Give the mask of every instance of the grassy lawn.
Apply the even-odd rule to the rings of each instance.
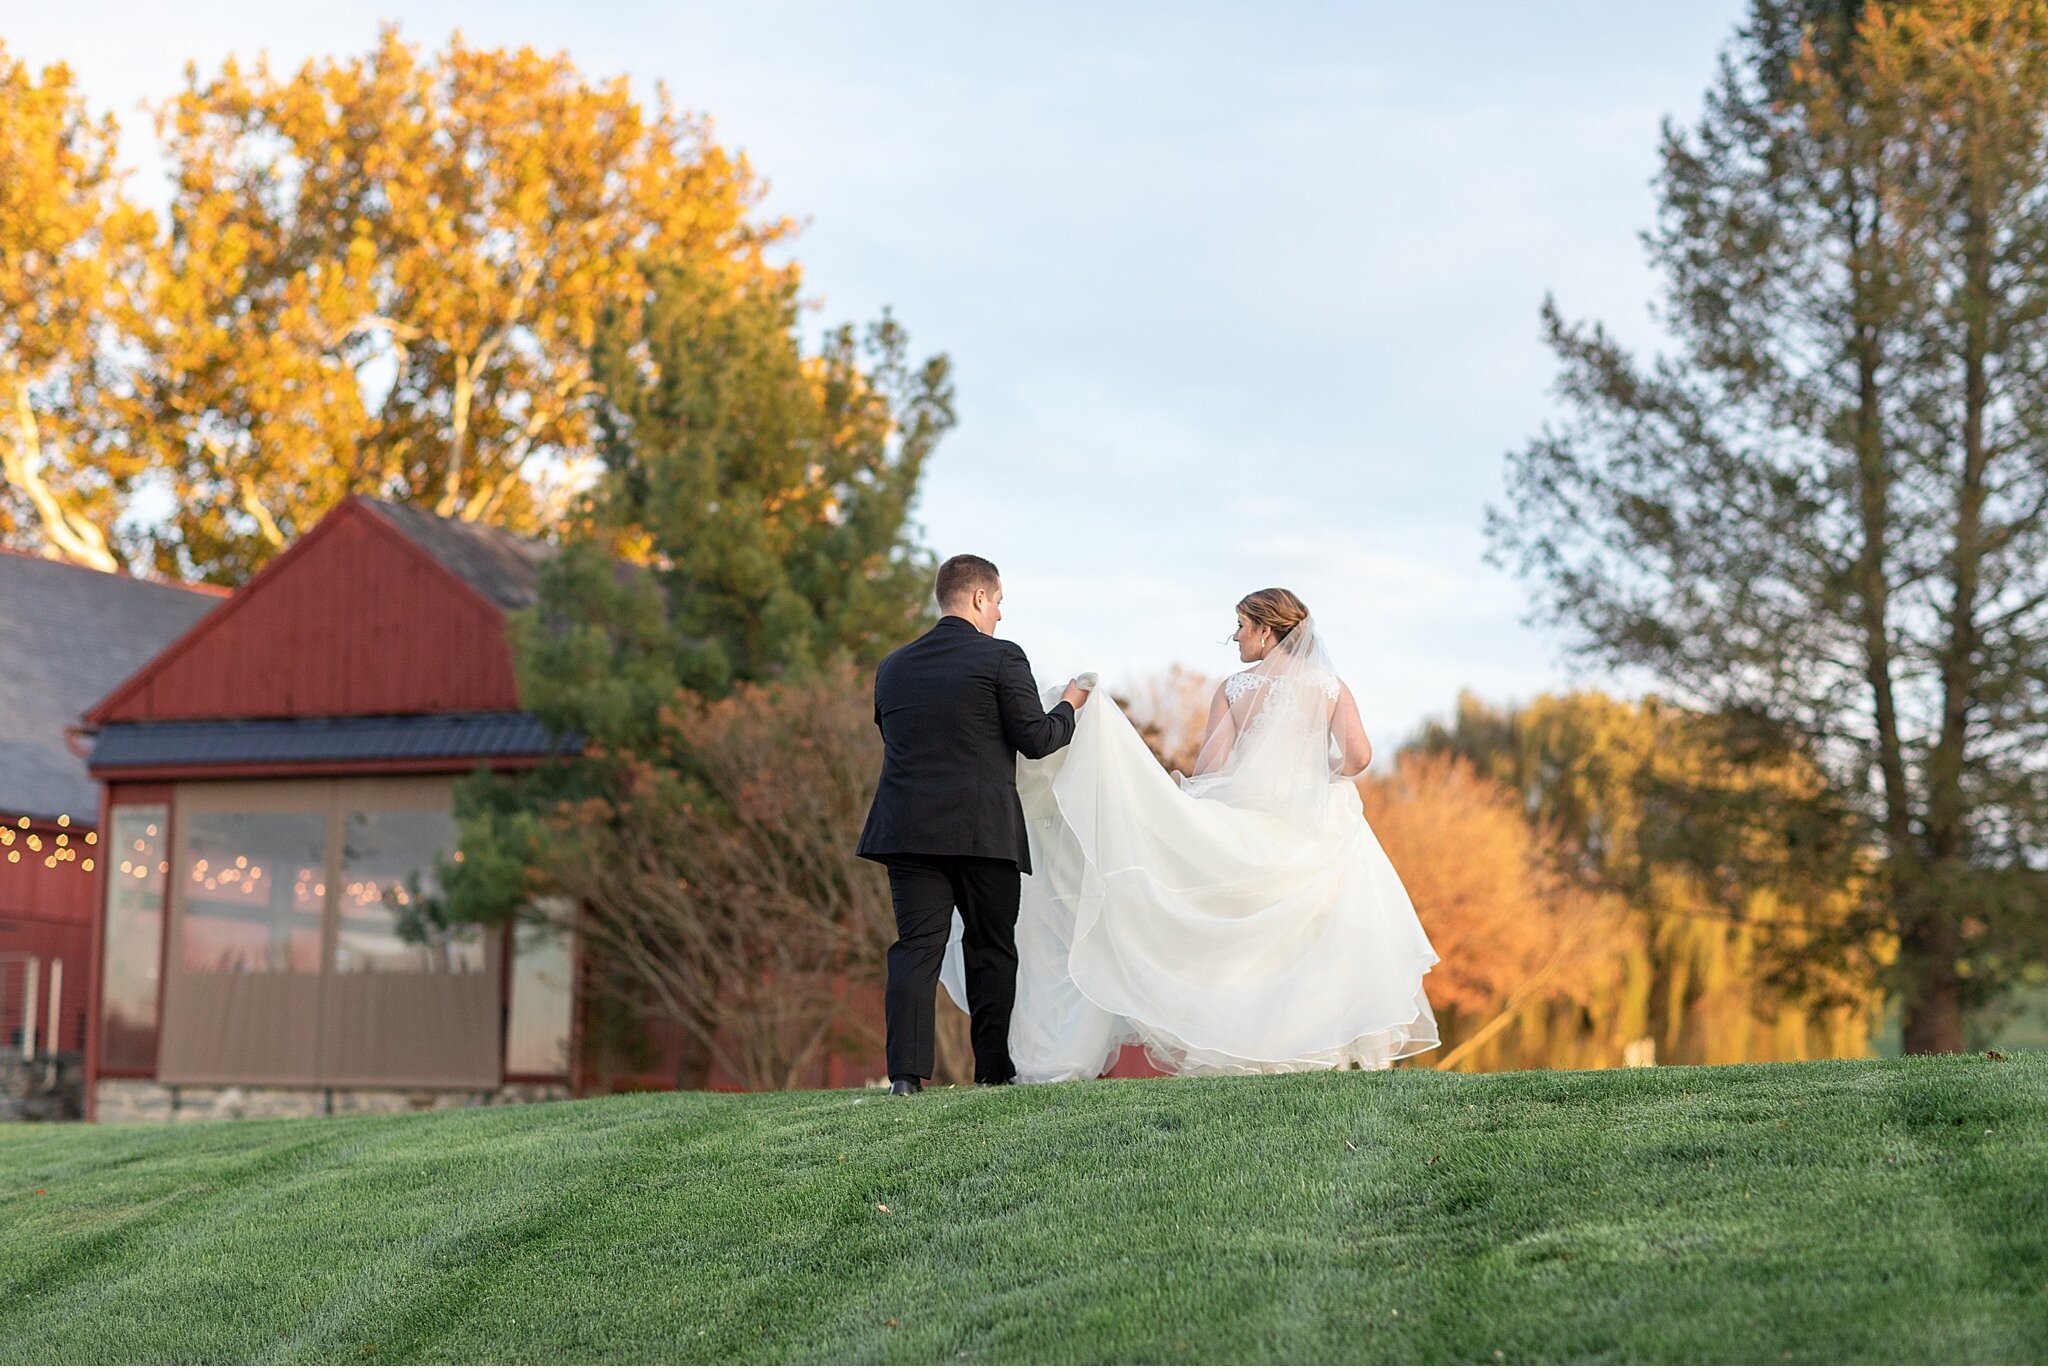
[[[1215,1360],[2048,1361],[2048,1054],[1892,1061],[1459,1077],[1423,1071],[940,1091],[902,1102],[869,1094],[646,1095],[523,1108],[378,1118],[144,1126],[0,1127],[0,1358],[14,1361]]]

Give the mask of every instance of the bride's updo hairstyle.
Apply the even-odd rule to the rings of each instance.
[[[1300,598],[1290,591],[1282,588],[1268,588],[1249,594],[1239,601],[1235,608],[1253,625],[1267,628],[1273,633],[1276,641],[1282,641],[1297,627],[1309,617],[1309,610]]]

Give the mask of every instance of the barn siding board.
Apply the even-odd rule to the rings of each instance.
[[[349,504],[252,582],[230,605],[114,694],[94,714],[99,722],[219,718],[253,718],[510,711],[518,707],[513,666],[499,611],[439,562],[361,504]]]

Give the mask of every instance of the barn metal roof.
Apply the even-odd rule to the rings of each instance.
[[[177,721],[105,724],[96,735],[89,765],[95,772],[233,765],[446,759],[454,761],[573,753],[581,748],[577,739],[552,736],[539,720],[526,713],[463,714],[208,721]]]
[[[95,822],[99,797],[83,760],[67,745],[66,732],[90,706],[222,600],[204,591],[130,577],[16,553],[0,552],[0,812],[48,819],[67,814]]]

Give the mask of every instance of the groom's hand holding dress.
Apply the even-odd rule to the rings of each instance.
[[[1073,682],[1051,710],[1043,709],[1025,653],[1015,644],[990,635],[1000,616],[1000,586],[991,567],[975,558],[955,558],[940,569],[940,603],[945,615],[928,633],[885,658],[875,673],[875,719],[885,743],[882,773],[857,853],[888,866],[898,937],[889,950],[885,1000],[888,1072],[898,1091],[910,1091],[934,1073],[935,993],[954,908],[959,907],[965,928],[963,945],[977,1083],[1005,1083],[1015,1076],[1007,1042],[1016,989],[1017,953],[1015,939],[1021,873],[1031,870],[1025,822],[1015,785],[1015,757],[1041,758],[1068,744],[1087,692]],[[963,560],[987,569],[963,596],[947,577]]]

